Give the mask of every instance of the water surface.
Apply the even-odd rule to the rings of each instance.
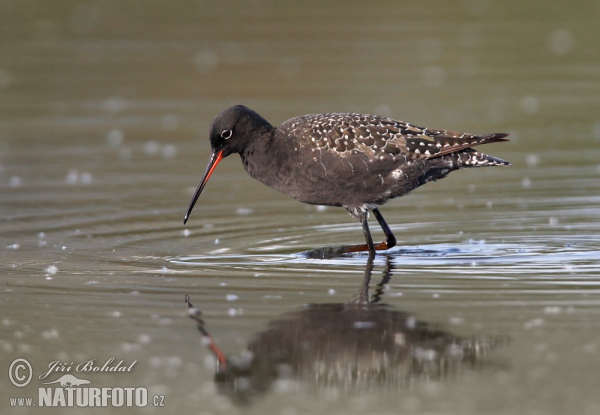
[[[10,409],[8,396],[35,396],[50,362],[137,360],[134,372],[77,374],[97,387],[142,386],[165,399],[166,410],[199,413],[309,413],[594,414],[600,411],[597,395],[600,316],[600,156],[598,7],[527,2],[382,3],[378,5],[262,2],[242,6],[221,2],[139,3],[58,1],[50,8],[43,2],[4,2],[0,28],[0,240],[2,409],[8,413],[36,413],[42,408]],[[361,226],[341,209],[303,205],[248,178],[236,155],[222,161],[206,187],[186,227],[182,218],[209,155],[207,131],[211,119],[222,107],[237,103],[247,104],[275,124],[298,114],[331,111],[376,113],[435,128],[478,132],[509,131],[512,142],[487,146],[486,151],[515,163],[512,167],[462,171],[389,203],[380,210],[398,238],[398,246],[374,261],[370,295],[377,293],[388,322],[415,322],[454,344],[495,344],[468,362],[452,354],[447,366],[438,365],[441,350],[468,350],[418,345],[412,363],[428,362],[430,370],[404,371],[403,383],[369,379],[365,384],[314,381],[319,365],[284,365],[248,403],[240,402],[215,379],[215,360],[186,310],[185,295],[201,313],[206,329],[231,360],[243,364],[246,351],[271,329],[303,320],[306,310],[338,310],[360,295],[368,266],[366,255],[311,260],[302,254],[310,249],[363,242]],[[35,370],[32,384],[16,389],[6,377],[9,365],[17,358],[26,358]],[[344,363],[354,355],[334,346],[327,352]],[[156,408],[120,408],[124,412],[157,412]],[[407,366],[385,366],[395,377]],[[368,328],[373,316],[353,327]],[[90,413],[107,413],[108,408],[89,408]],[[384,237],[373,222],[374,238]]]

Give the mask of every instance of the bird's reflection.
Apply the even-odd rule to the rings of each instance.
[[[234,358],[227,357],[216,345],[207,331],[200,312],[186,298],[189,314],[196,322],[206,344],[217,360],[215,380],[220,391],[239,403],[247,403],[267,392],[278,382],[291,382],[299,387],[338,388],[347,394],[377,388],[404,389],[423,379],[448,379],[465,370],[481,368],[482,358],[490,351],[507,342],[505,337],[474,338],[460,337],[415,319],[410,313],[399,311],[380,303],[384,286],[391,278],[393,267],[388,259],[381,281],[370,296],[369,285],[373,269],[373,261],[369,259],[361,288],[348,303],[311,304],[299,311],[288,313],[270,323],[268,329],[254,336],[241,356]]]

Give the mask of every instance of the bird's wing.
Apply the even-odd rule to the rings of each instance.
[[[348,113],[331,113],[329,114],[312,114],[294,118],[283,124],[280,128],[286,129],[288,134],[296,138],[300,147],[309,147],[322,151],[326,150],[344,156],[362,153],[372,157],[382,157],[386,155],[402,155],[409,159],[433,158],[467,149],[477,145],[494,142],[505,141],[506,134],[501,133],[477,135],[425,128],[385,117],[369,115]]]

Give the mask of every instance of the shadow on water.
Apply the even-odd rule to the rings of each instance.
[[[478,370],[493,364],[484,362],[483,358],[491,351],[508,343],[507,336],[473,337],[461,337],[414,318],[409,312],[395,310],[382,302],[384,287],[392,277],[393,263],[388,256],[381,280],[370,294],[370,284],[374,265],[372,259],[367,262],[363,283],[349,303],[308,304],[304,309],[284,314],[281,318],[270,322],[268,330],[254,335],[241,355],[237,357],[227,357],[214,342],[198,309],[193,307],[186,296],[189,315],[196,322],[204,343],[216,359],[215,381],[220,392],[241,405],[248,404],[277,387],[295,390],[309,389],[326,390],[336,389],[343,394],[358,393],[377,389],[398,390],[407,389],[425,380],[448,381],[467,371]]]

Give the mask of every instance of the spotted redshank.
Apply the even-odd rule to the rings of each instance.
[[[238,153],[246,170],[250,176],[268,186],[305,203],[343,207],[362,224],[366,244],[345,247],[344,252],[368,251],[371,258],[379,250],[386,250],[396,245],[396,239],[377,207],[389,200],[401,196],[430,181],[446,177],[450,172],[463,168],[489,166],[509,166],[510,162],[477,151],[471,148],[478,145],[505,141],[508,134],[498,133],[478,135],[425,128],[381,116],[345,113],[310,114],[293,118],[275,127],[254,111],[242,105],[236,105],[223,110],[214,119],[210,127],[210,142],[212,150],[205,173],[193,196],[184,219],[185,225],[197,200],[218,163],[230,154]],[[374,245],[367,222],[369,210],[373,212],[386,237],[385,241]]]

